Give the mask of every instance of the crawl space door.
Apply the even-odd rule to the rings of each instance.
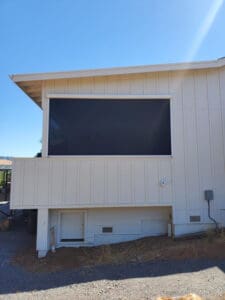
[[[82,212],[62,212],[60,217],[60,241],[63,242],[77,242],[84,241],[84,213]]]

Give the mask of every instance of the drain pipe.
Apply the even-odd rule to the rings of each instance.
[[[218,224],[216,220],[211,216],[210,201],[211,200],[207,200],[208,206],[208,218],[213,221],[216,227],[215,230],[216,228],[216,232],[218,232],[218,228],[219,230],[218,225]]]

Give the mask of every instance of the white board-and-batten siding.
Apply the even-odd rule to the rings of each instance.
[[[84,230],[83,235],[85,245],[96,245],[126,241],[153,235],[163,235],[167,234],[168,228],[168,224],[170,221],[170,216],[171,210],[167,207],[118,207],[114,208],[98,208],[76,209],[77,210],[69,209],[60,210],[58,209],[51,209],[49,215],[49,229],[54,227],[57,247],[64,246],[69,246],[73,244],[69,242],[65,243],[66,242],[61,243],[61,239],[62,233],[60,232],[63,224],[60,221],[62,215],[72,215],[74,220],[76,217],[76,213],[81,214],[82,212],[84,216],[83,221],[83,228]],[[112,232],[103,233],[102,228],[105,227],[112,227]]]
[[[14,160],[13,177],[15,179],[13,183],[12,195],[13,207],[18,208],[22,207],[26,209],[43,207],[52,208],[102,207],[106,207],[164,205],[171,205],[172,201],[171,178],[171,162],[170,158],[157,158],[151,159],[141,158],[91,158],[60,158],[42,158],[18,159]],[[159,181],[166,176],[167,182],[162,189]],[[15,173],[20,169],[20,175],[18,179]]]
[[[224,222],[225,196],[225,140],[224,136],[225,124],[225,68],[202,70],[146,73],[140,74],[69,79],[43,81],[42,101],[43,115],[43,158],[33,159],[15,159],[13,169],[13,176],[12,207],[17,208],[22,207],[32,208],[45,206],[51,208],[123,206],[148,206],[165,205],[172,206],[174,223],[181,224],[189,222],[190,215],[197,215],[201,217],[201,222],[209,222],[207,214],[207,204],[204,199],[204,189],[213,189],[215,198],[212,204],[212,212],[218,221]],[[172,155],[164,157],[145,156],[95,157],[47,157],[49,100],[50,95],[77,97],[87,95],[94,97],[99,95],[117,97],[124,96],[124,98],[135,95],[140,96],[148,96],[153,99],[155,95],[162,98],[166,95],[170,95],[171,111],[171,131]],[[162,187],[160,183],[161,178],[166,178],[166,184]]]

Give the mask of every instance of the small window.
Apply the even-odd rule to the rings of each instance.
[[[113,231],[113,227],[102,227],[102,232],[105,233],[112,233]]]

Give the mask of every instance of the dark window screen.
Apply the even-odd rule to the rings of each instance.
[[[152,99],[148,100],[138,99],[127,100],[101,99],[50,99],[50,106],[49,137],[49,147],[48,151],[49,155],[171,155],[170,119],[170,101],[165,99]]]

